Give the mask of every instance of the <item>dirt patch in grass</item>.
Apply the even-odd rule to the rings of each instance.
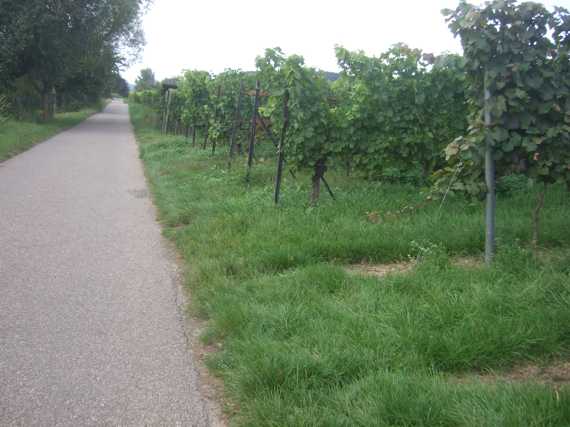
[[[458,383],[467,383],[477,381],[490,384],[499,382],[514,383],[535,383],[554,386],[557,387],[570,385],[570,361],[565,362],[559,362],[546,366],[541,366],[534,364],[523,365],[516,367],[509,371],[501,372],[487,372],[475,375],[471,374],[456,378]]]
[[[463,268],[468,269],[476,269],[485,267],[484,261],[482,257],[468,256],[463,257],[457,257],[452,260],[452,265]]]
[[[417,264],[417,260],[409,260],[396,263],[382,264],[374,264],[364,263],[356,264],[345,267],[345,270],[349,273],[381,278],[394,274],[401,274],[411,272]],[[451,265],[466,269],[478,269],[484,267],[484,260],[480,257],[471,256],[473,257],[456,257],[451,260]]]
[[[348,273],[363,275],[381,278],[394,274],[398,274],[410,272],[416,264],[414,261],[405,262],[386,264],[368,264],[366,263],[351,265],[345,268]]]

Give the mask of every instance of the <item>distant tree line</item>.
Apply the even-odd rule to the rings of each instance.
[[[137,56],[144,43],[140,17],[151,0],[0,0],[0,94],[10,102],[12,114],[20,117],[33,115],[39,110],[44,121],[50,119],[57,108],[71,109],[95,102],[102,97],[115,93],[127,95],[129,85],[120,77],[119,68]]]

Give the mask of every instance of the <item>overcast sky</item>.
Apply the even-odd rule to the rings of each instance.
[[[147,45],[139,62],[123,73],[127,81],[134,82],[141,68],[151,67],[159,80],[179,75],[185,69],[198,69],[216,72],[229,68],[255,69],[255,56],[263,54],[265,48],[280,46],[288,55],[293,53],[303,55],[308,65],[329,71],[337,71],[334,49],[336,43],[352,50],[362,50],[375,56],[395,43],[402,42],[431,53],[439,53],[445,51],[460,52],[460,43],[451,35],[441,14],[442,9],[455,7],[459,0],[248,0],[244,1],[226,0],[154,0],[154,4],[143,20]],[[547,6],[557,5],[570,8],[570,0],[544,0]]]

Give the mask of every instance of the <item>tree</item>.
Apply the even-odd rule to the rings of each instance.
[[[5,91],[13,90],[15,81],[24,77],[31,83],[42,100],[43,117],[47,120],[53,113],[54,94],[58,89],[74,96],[79,93],[87,98],[101,96],[109,87],[110,77],[131,58],[136,56],[144,42],[140,25],[140,16],[149,0],[0,0],[0,65],[0,81]]]
[[[140,91],[147,90],[155,88],[157,84],[154,72],[150,68],[146,68],[141,70],[140,74],[135,83],[135,91]]]
[[[128,97],[129,95],[130,90],[128,82],[118,74],[116,74],[113,79],[112,86],[112,93],[116,93],[122,97]]]

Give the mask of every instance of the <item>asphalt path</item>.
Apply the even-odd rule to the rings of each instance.
[[[0,164],[0,426],[17,426],[161,425],[202,426],[216,425],[207,402],[200,393],[198,374],[189,350],[187,326],[183,314],[176,261],[162,237],[146,184],[126,105],[115,100],[102,113],[14,158]]]

